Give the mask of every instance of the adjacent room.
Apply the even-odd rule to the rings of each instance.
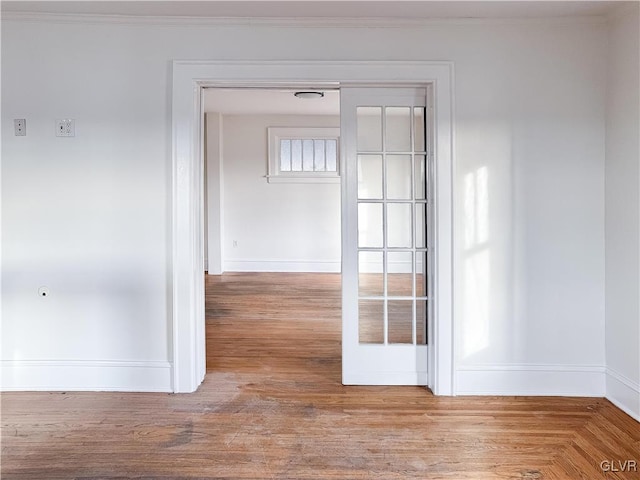
[[[260,375],[301,368],[311,375],[327,375],[336,383],[340,383],[340,337],[341,333],[340,284],[341,245],[339,154],[340,100],[337,88],[312,92],[289,88],[254,89],[209,88],[204,91],[205,145],[206,239],[205,243],[207,339],[207,371],[212,373],[250,371]]]

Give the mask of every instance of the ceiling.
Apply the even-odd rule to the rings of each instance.
[[[323,90],[325,97],[318,99],[300,99],[293,95],[296,90],[256,89],[236,89],[206,88],[204,94],[204,112],[217,112],[229,115],[250,115],[267,114],[290,115],[339,115],[340,99],[338,90]]]
[[[539,18],[581,16],[600,16],[609,14],[613,9],[625,2],[613,1],[431,1],[420,0],[406,1],[371,0],[341,1],[329,0],[289,1],[251,0],[220,1],[216,0],[203,1],[176,0],[172,1],[1,1],[2,12],[50,13],[59,14],[87,14],[170,17],[176,16],[197,17],[310,18],[392,18],[429,19],[452,18]]]

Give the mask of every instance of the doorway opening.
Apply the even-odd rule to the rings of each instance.
[[[210,274],[222,274],[222,282],[207,282],[207,338],[212,339],[207,348],[208,371],[215,364],[227,364],[232,356],[222,341],[213,346],[221,325],[219,302],[240,295],[244,302],[229,310],[237,345],[248,339],[254,352],[268,340],[261,362],[274,357],[279,345],[307,345],[305,331],[321,329],[314,309],[288,318],[281,329],[278,322],[297,302],[285,293],[295,290],[298,298],[313,306],[315,272],[338,271],[342,258],[342,350],[334,352],[334,363],[343,365],[334,375],[345,384],[386,385],[427,385],[427,327],[431,316],[433,187],[432,120],[427,105],[432,103],[430,87],[349,87],[344,88],[342,103],[337,90],[208,88],[204,90],[205,134],[205,259]],[[257,282],[259,272],[269,272],[268,286],[279,285],[274,291]],[[234,279],[234,290],[221,297],[219,293]],[[225,272],[246,272],[254,275],[230,278]],[[251,307],[256,296],[263,297],[257,312]],[[290,272],[305,272],[305,277],[291,279]],[[300,359],[308,353],[302,349],[291,354]],[[245,365],[252,355],[239,356]],[[297,329],[294,318],[305,318]],[[270,290],[276,302],[265,297]],[[340,312],[336,301],[332,313]]]
[[[204,232],[206,343],[206,369],[209,374],[245,372],[263,375],[298,374],[303,378],[340,383],[341,289],[341,245],[339,151],[340,102],[338,89],[281,86],[277,88],[205,88],[202,93],[204,118]],[[296,96],[301,91],[318,94]]]

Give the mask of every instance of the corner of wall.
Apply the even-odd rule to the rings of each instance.
[[[607,367],[606,374],[606,398],[619,408],[636,420],[640,423],[640,385],[636,382],[634,382],[623,375]]]
[[[605,309],[606,399],[640,422],[640,292],[640,97],[640,4],[636,2],[625,2],[608,17],[608,53],[606,103],[605,162]]]

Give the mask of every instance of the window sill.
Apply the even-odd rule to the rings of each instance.
[[[266,176],[268,183],[296,183],[303,184],[316,183],[320,184],[333,183],[340,183],[340,176],[286,176],[282,175],[280,176]]]

